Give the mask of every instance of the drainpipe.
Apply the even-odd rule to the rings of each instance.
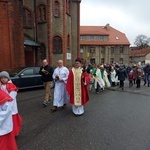
[[[34,0],[34,37],[36,43],[37,41],[37,31],[36,18],[36,0]]]
[[[34,13],[33,17],[34,23],[34,39],[36,43],[37,41],[37,30],[36,17],[36,0],[34,0]],[[36,65],[37,67],[38,63],[38,57],[37,59],[38,52],[37,51],[38,47],[34,47],[35,53],[35,61],[34,65]]]

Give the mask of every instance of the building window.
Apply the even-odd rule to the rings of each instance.
[[[41,59],[45,59],[46,57],[46,48],[44,44],[41,44],[41,49],[40,47],[41,53]]]
[[[70,35],[68,33],[67,40],[67,48],[70,48]]]
[[[101,58],[101,64],[104,64],[105,60],[104,58]]]
[[[91,58],[93,59],[90,59],[90,63],[93,64],[95,64],[95,58]]]
[[[26,29],[26,26],[28,28],[32,28],[32,17],[31,13],[27,8],[23,8],[23,25]]]
[[[108,38],[105,36],[99,36],[99,39],[102,41],[106,40]]]
[[[114,47],[111,47],[111,53],[114,53]]]
[[[91,54],[95,53],[95,47],[90,47],[90,53],[93,53]]]
[[[82,36],[80,36],[80,40],[84,40],[84,37]]]
[[[59,11],[59,2],[57,1],[55,1],[54,6],[54,15],[55,17],[59,17],[60,16]]]
[[[70,7],[71,5],[70,0],[66,0],[66,10],[67,14],[71,15],[70,14],[70,9],[71,11]]]
[[[120,52],[122,55],[124,51],[124,47],[122,46],[120,46]]]
[[[83,54],[84,52],[84,48],[82,47],[80,47],[80,53]]]
[[[123,63],[123,58],[120,58],[120,63]]]
[[[101,53],[104,54],[105,54],[105,47],[102,47]]]
[[[94,40],[94,36],[90,36],[90,40]]]
[[[56,54],[62,54],[62,38],[58,36],[55,36],[53,39],[53,53]]]
[[[46,20],[46,6],[42,4],[43,5],[39,5],[38,10],[38,17],[39,17],[38,21],[41,22],[45,22]]]
[[[110,61],[112,63],[114,63],[114,58],[111,58]]]

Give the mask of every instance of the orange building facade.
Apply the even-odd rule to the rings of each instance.
[[[115,29],[108,24],[104,26],[81,26],[80,29],[80,55],[87,61],[85,62],[90,62],[94,64],[100,64],[109,63],[107,64],[116,63],[123,63],[126,65],[130,64],[129,63],[129,49],[130,43],[125,34]]]

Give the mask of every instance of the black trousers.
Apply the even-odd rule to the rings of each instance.
[[[112,86],[115,86],[115,82],[112,82]]]
[[[133,81],[131,79],[129,82],[129,87],[132,87],[133,85]]]
[[[120,80],[120,88],[123,88],[124,86],[124,81]]]
[[[136,81],[134,78],[134,81],[133,79],[135,85]]]
[[[142,79],[138,79],[136,80],[137,88],[140,88],[141,80]]]
[[[97,82],[97,88],[94,90],[97,92],[101,91],[100,90],[100,86]]]

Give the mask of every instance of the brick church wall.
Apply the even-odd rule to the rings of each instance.
[[[9,70],[17,67],[21,67],[24,66],[24,58],[23,39],[23,32],[22,21],[20,21],[22,18],[21,11],[22,7],[21,1],[10,1],[12,0],[6,1],[0,1],[0,42],[0,70]]]

